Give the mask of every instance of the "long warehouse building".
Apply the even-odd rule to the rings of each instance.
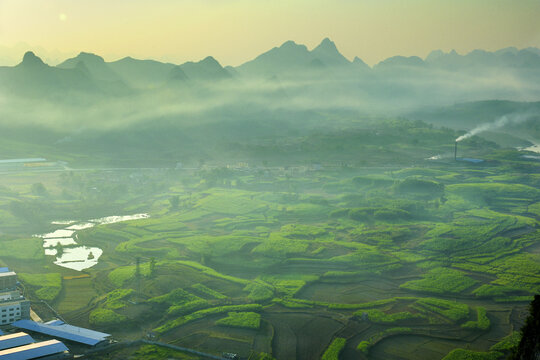
[[[39,342],[0,351],[0,360],[30,360],[32,359],[49,360],[63,359],[69,356],[69,349],[61,342],[57,340],[48,340],[50,341]]]
[[[58,338],[90,346],[95,346],[102,343],[108,343],[108,339],[111,335],[109,334],[70,325],[59,320],[55,320],[47,323],[40,323],[29,320],[20,320],[13,323],[12,326],[17,328]]]
[[[0,350],[3,350],[16,347],[30,344],[36,341],[29,335],[23,332],[11,334],[8,335],[0,336]]]
[[[40,342],[36,342],[31,336],[23,332],[0,336],[0,360],[29,360],[33,359],[46,360],[50,360],[65,359],[71,356],[67,347],[61,342],[57,340],[52,340]]]

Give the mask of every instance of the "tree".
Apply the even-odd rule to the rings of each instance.
[[[540,359],[540,295],[536,295],[530,305],[530,313],[526,320],[524,325],[521,330],[522,337],[516,349],[514,349],[510,357],[511,360],[535,360]]]

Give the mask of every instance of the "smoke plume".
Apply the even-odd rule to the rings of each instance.
[[[505,115],[499,118],[494,122],[481,124],[463,135],[458,137],[455,141],[458,142],[469,138],[483,132],[493,130],[499,129],[508,125],[518,124],[527,121],[531,116],[531,114],[508,114],[510,115]]]

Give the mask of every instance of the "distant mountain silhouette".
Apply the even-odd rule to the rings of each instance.
[[[169,77],[174,80],[209,81],[217,81],[232,78],[231,74],[225,69],[221,65],[215,58],[209,56],[198,62],[187,62],[172,69]]]
[[[332,42],[329,38],[325,38],[318,46],[311,51],[311,56],[320,60],[324,64],[328,66],[344,66],[349,65],[352,63],[344,57],[338,50],[334,42]]]
[[[68,69],[63,69],[49,66],[33,53],[30,51],[25,53],[22,62],[13,67],[0,67],[0,88],[4,89],[19,95],[32,97],[37,96],[51,96],[68,91],[91,93],[100,93],[100,90],[86,72],[80,68]]]
[[[29,51],[24,54],[21,64],[20,62],[16,67],[18,68],[33,69],[35,69],[44,68],[48,66],[43,62],[41,58],[37,57],[33,52]]]
[[[374,69],[382,69],[400,67],[421,67],[425,65],[424,61],[420,58],[416,56],[407,57],[401,56],[395,56],[386,59],[382,61],[375,65]]]
[[[169,71],[168,78],[169,82],[174,84],[175,83],[184,82],[189,80],[187,76],[180,66],[175,66]]]
[[[514,47],[509,47],[494,52],[490,52],[482,50],[474,50],[465,55],[460,55],[454,50],[446,54],[440,50],[432,51],[426,58],[426,63],[432,67],[448,70],[461,70],[479,68],[512,68],[519,69],[540,68],[540,49],[531,48],[520,50]]]
[[[130,57],[125,57],[125,58],[112,62],[108,63],[109,67],[122,77],[123,80],[132,87],[145,89],[159,87],[169,80],[169,76],[175,65],[170,63],[164,63],[153,60],[141,60]]]
[[[93,79],[99,81],[99,86],[106,92],[121,95],[130,93],[131,91],[130,87],[125,83],[121,76],[117,74],[103,58],[97,55],[90,53],[82,52],[74,58],[67,59],[56,67],[63,69],[75,69],[80,63],[84,64],[84,67]]]
[[[313,60],[306,46],[304,45],[299,45],[292,41],[287,41],[279,47],[276,47],[258,56],[254,59],[243,64],[236,68],[239,73],[249,75],[273,75],[288,71],[295,68],[304,67]]]
[[[325,38],[320,44],[310,52],[305,45],[298,44],[293,41],[284,42],[280,47],[276,47],[241,65],[236,68],[239,73],[250,76],[270,76],[298,72],[304,70],[308,70],[324,68],[343,68],[351,65],[351,62],[344,57],[338,50],[335,44],[329,38]]]
[[[84,52],[53,67],[46,64],[32,52],[27,52],[20,64],[12,67],[0,67],[0,89],[16,95],[67,98],[80,92],[102,96],[126,96],[145,91],[184,91],[182,95],[189,95],[196,99],[204,93],[195,91],[198,87],[210,90],[203,96],[215,96],[224,95],[221,87],[209,89],[209,85],[232,78],[230,90],[246,91],[241,87],[250,84],[250,95],[255,102],[264,102],[270,94],[286,100],[297,98],[299,106],[314,107],[324,103],[357,108],[361,96],[363,106],[375,109],[385,108],[384,102],[391,97],[393,106],[413,109],[420,101],[433,106],[487,99],[506,99],[520,101],[536,101],[540,95],[540,49],[533,48],[521,49],[511,47],[492,52],[477,49],[463,56],[455,51],[446,52],[439,50],[432,51],[424,60],[419,57],[394,56],[380,62],[371,68],[358,57],[351,62],[340,53],[335,43],[326,37],[320,44],[311,50],[304,45],[288,41],[237,67],[224,67],[214,58],[210,56],[200,61],[178,65],[151,60],[140,60],[128,57],[108,63],[98,55]],[[252,77],[258,82],[243,81]]]
[[[353,60],[352,65],[358,69],[366,71],[371,69],[363,60],[358,57],[355,57]]]

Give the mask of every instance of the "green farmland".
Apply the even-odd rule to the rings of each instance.
[[[505,346],[492,347],[521,328],[531,297],[540,292],[540,181],[538,161],[523,159],[517,151],[501,150],[483,139],[463,143],[462,149],[487,160],[482,164],[425,160],[427,153],[448,151],[453,145],[454,131],[422,128],[429,136],[410,142],[420,124],[391,122],[380,125],[391,141],[385,151],[365,145],[361,153],[351,134],[343,135],[342,147],[358,150],[358,160],[336,161],[331,147],[316,167],[308,156],[291,164],[280,164],[276,158],[241,167],[229,166],[221,160],[188,169],[73,170],[56,173],[11,172],[0,178],[0,212],[4,226],[0,235],[0,265],[16,270],[30,300],[45,300],[70,323],[109,332],[118,340],[137,340],[152,333],[161,341],[218,355],[227,351],[251,359],[477,359],[500,359],[509,351]],[[149,218],[97,226],[76,232],[78,244],[104,250],[96,265],[80,272],[54,265],[55,256],[44,256],[39,239],[31,235],[63,228],[50,222],[61,220],[83,221],[105,216],[149,213]],[[192,357],[146,345],[130,352],[131,358],[159,359]],[[319,149],[327,149],[329,139],[317,138]],[[396,146],[411,159],[395,158]],[[47,194],[35,192],[37,182],[43,184]],[[46,321],[54,315],[36,308]],[[121,352],[109,359],[128,356]]]

